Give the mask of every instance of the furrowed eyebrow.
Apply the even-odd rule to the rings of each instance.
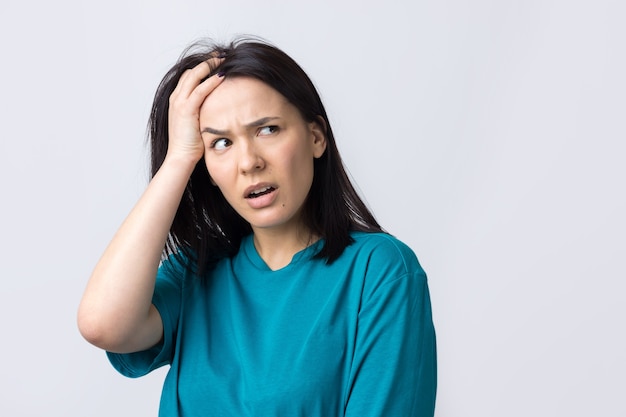
[[[206,128],[202,129],[201,133],[210,133],[214,135],[225,135],[229,132],[225,131],[216,129],[209,127],[204,127]]]
[[[260,127],[272,121],[279,119],[279,117],[266,117],[262,118],[247,124],[246,127],[250,128],[251,127]]]
[[[247,128],[260,127],[270,122],[281,118],[279,117],[264,117],[249,123],[244,126]],[[215,135],[226,135],[229,133],[227,130],[223,130],[215,129],[211,127],[206,127],[202,129],[201,133],[209,133]]]

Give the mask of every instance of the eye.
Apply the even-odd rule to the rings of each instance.
[[[258,134],[262,136],[267,136],[278,132],[279,131],[279,127],[274,125],[269,125],[271,126],[265,126],[260,128]]]
[[[210,143],[210,148],[217,150],[221,150],[225,149],[233,143],[228,139],[226,138],[219,138],[214,140]]]

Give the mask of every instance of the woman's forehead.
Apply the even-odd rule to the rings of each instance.
[[[300,114],[296,108],[283,96],[276,90],[267,84],[257,79],[249,77],[234,77],[225,79],[205,100],[200,109],[200,118],[201,124],[211,124],[211,127],[220,128],[219,123],[229,123],[246,124],[261,118],[272,117],[278,117],[285,118]]]

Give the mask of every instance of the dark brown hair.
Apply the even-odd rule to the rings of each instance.
[[[168,146],[168,120],[169,98],[183,72],[217,55],[225,58],[219,66],[213,69],[211,73],[222,72],[227,77],[250,77],[260,80],[276,90],[298,109],[307,122],[317,122],[325,130],[327,146],[323,155],[314,161],[314,176],[312,185],[302,211],[304,224],[316,235],[324,239],[324,245],[316,256],[331,263],[339,257],[347,246],[352,243],[351,231],[383,232],[381,228],[354,188],[343,166],[326,112],[313,83],[299,65],[280,49],[257,39],[239,39],[227,45],[220,45],[204,42],[191,45],[162,79],[155,96],[148,126],[151,149],[151,167],[153,177],[165,159]],[[201,275],[218,259],[236,254],[242,238],[252,231],[250,225],[229,205],[219,189],[211,184],[204,160],[200,160],[189,180],[171,228],[165,251],[166,255],[182,253],[195,261],[196,272]]]

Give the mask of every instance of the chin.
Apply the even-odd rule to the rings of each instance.
[[[266,230],[271,229],[275,229],[292,228],[296,229],[300,226],[300,222],[294,220],[294,216],[286,216],[282,215],[280,216],[251,216],[246,219],[253,229],[264,229]]]

